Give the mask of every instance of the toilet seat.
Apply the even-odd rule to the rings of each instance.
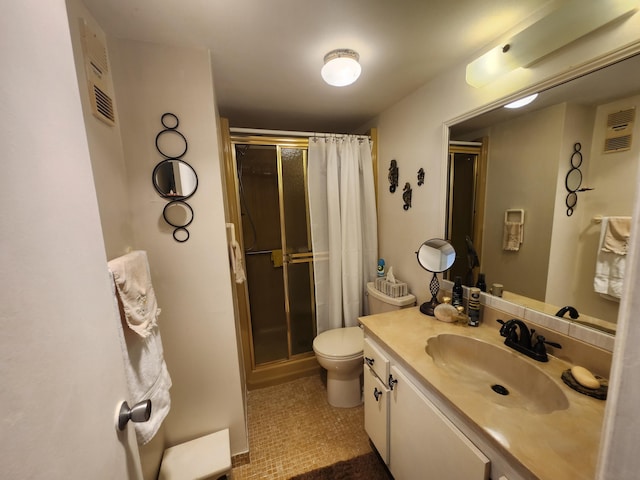
[[[361,327],[347,327],[345,328],[338,328],[326,331],[316,336],[313,342],[313,348],[316,354],[328,358],[350,360],[363,355],[364,336]]]

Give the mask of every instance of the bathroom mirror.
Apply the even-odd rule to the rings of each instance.
[[[581,315],[576,321],[610,332],[615,330],[619,303],[594,293],[593,284],[600,229],[595,219],[599,216],[631,216],[636,189],[635,181],[640,161],[640,144],[635,138],[627,151],[604,152],[608,116],[615,112],[636,108],[640,103],[640,56],[635,56],[544,91],[529,106],[515,110],[499,108],[450,126],[450,141],[485,141],[487,173],[481,243],[474,238],[474,243],[482,245],[480,253],[481,271],[486,274],[487,283],[503,283],[507,299],[512,293],[515,303],[519,297],[528,307],[554,314],[552,306],[575,306]],[[505,252],[502,247],[505,210],[522,207],[526,212],[523,242],[519,252]],[[581,170],[568,172],[571,165],[569,161],[575,142],[581,142],[584,161]],[[576,210],[570,218],[566,214],[567,189],[578,191],[569,199]],[[640,136],[640,119],[636,118],[632,136]],[[520,261],[537,249],[526,266]],[[581,185],[595,190],[582,191]],[[522,197],[522,192],[529,192],[529,198]]]
[[[152,174],[153,184],[159,194],[164,198],[181,199],[186,199],[194,194],[198,185],[198,179],[195,171],[186,161],[175,159],[168,159],[157,164]]]
[[[455,260],[456,254],[455,250],[449,242],[442,239],[434,238],[424,242],[420,247],[416,253],[418,262],[423,269],[433,273],[429,288],[432,295],[431,300],[422,304],[419,310],[424,314],[433,316],[435,307],[439,304],[437,297],[439,290],[439,282],[436,274],[448,270],[453,264]]]

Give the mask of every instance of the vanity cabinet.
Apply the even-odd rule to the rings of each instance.
[[[436,478],[440,480],[485,480],[489,478],[490,460],[450,421],[437,408],[396,366],[390,366],[393,388],[390,393],[390,421],[389,425],[390,453],[389,466],[395,480],[427,478]]]
[[[393,365],[388,356],[370,339],[366,337],[364,349],[365,364],[364,385],[365,430],[396,480],[408,480],[426,478],[436,478],[440,480],[485,480],[489,478],[490,461],[422,392],[398,365]]]

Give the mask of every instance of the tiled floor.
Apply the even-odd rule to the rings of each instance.
[[[363,406],[346,409],[332,407],[327,402],[325,386],[319,374],[296,380],[282,385],[255,390],[248,392],[248,418],[250,462],[233,468],[232,480],[255,480],[259,479],[284,480],[296,475],[370,452],[371,448],[363,424]]]

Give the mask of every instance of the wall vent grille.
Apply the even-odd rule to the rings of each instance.
[[[96,117],[111,126],[115,126],[115,108],[112,91],[111,93],[112,80],[110,74],[109,64],[107,50],[104,41],[94,32],[89,27],[84,19],[80,19],[80,24],[85,70],[87,80],[92,113]]]
[[[633,128],[635,117],[635,107],[617,112],[608,115],[606,133],[604,144],[604,152],[609,153],[629,150],[631,148]]]

